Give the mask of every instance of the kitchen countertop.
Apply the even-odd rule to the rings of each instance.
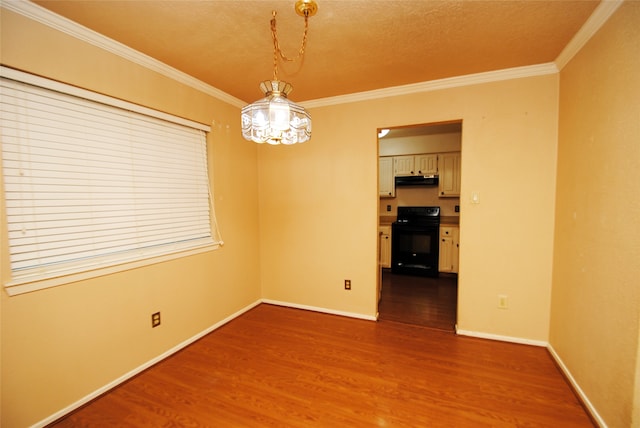
[[[397,217],[395,216],[379,216],[379,225],[390,225],[394,222],[396,221]]]
[[[440,224],[443,225],[459,225],[459,216],[441,216],[440,220]]]

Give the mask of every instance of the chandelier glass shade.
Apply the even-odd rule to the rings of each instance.
[[[274,80],[261,82],[260,87],[266,97],[244,107],[241,112],[242,132],[244,138],[257,143],[266,143],[274,145],[281,144],[289,145],[308,141],[311,136],[311,117],[305,109],[287,98],[288,93],[292,90],[292,86],[286,82]]]
[[[311,138],[312,123],[310,114],[301,106],[289,100],[288,95],[293,88],[290,83],[278,80],[278,59],[292,62],[303,57],[306,44],[308,28],[308,18],[317,12],[317,4],[312,0],[298,0],[295,5],[296,14],[304,17],[305,24],[301,47],[296,58],[289,58],[282,53],[278,40],[276,25],[276,14],[274,10],[271,22],[271,30],[274,49],[273,54],[273,79],[261,82],[260,87],[266,97],[244,107],[241,112],[242,135],[246,139],[260,144],[265,143],[276,145],[280,144],[289,145],[306,142]]]

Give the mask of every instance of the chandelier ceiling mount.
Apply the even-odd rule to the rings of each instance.
[[[298,0],[295,4],[295,10],[298,15],[305,17],[309,17],[314,16],[317,12],[318,8],[316,2],[312,0]]]

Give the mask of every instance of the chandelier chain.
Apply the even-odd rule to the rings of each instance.
[[[301,45],[296,56],[291,58],[290,58],[283,53],[277,36],[276,17],[277,11],[272,11],[273,17],[271,21],[270,20],[272,37],[274,48],[274,80],[278,80],[278,60],[279,56],[284,62],[294,62],[304,56],[306,46],[308,30],[308,11],[305,11],[304,16],[305,23],[304,26],[304,30]]]

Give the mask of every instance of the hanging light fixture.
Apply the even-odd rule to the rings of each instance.
[[[308,26],[308,18],[314,15],[317,11],[317,4],[312,0],[298,0],[295,5],[295,9],[298,15],[303,16],[305,21],[302,43],[297,56],[293,58],[286,57],[282,52],[277,38],[276,19],[276,12],[273,10],[273,17],[270,22],[274,49],[273,67],[274,65],[273,80],[260,82],[260,89],[264,92],[265,97],[244,107],[241,112],[242,132],[244,138],[257,143],[280,144],[290,145],[307,141],[311,138],[311,118],[304,108],[288,99],[288,95],[293,88],[291,84],[278,80],[278,59],[291,62],[303,57],[306,45]]]

